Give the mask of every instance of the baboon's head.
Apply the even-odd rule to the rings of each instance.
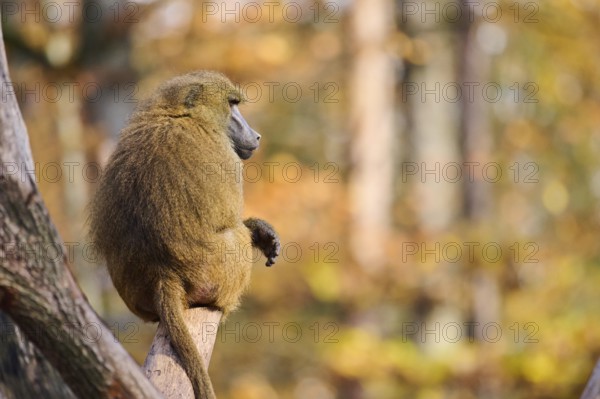
[[[243,100],[243,96],[227,77],[217,72],[209,71],[197,71],[173,78],[161,85],[145,106],[152,107],[158,107],[168,115],[175,118],[183,117],[192,119],[210,133],[219,134],[226,132],[229,137],[236,152],[241,159],[248,159],[258,147],[261,136],[249,126],[239,111],[238,106]]]

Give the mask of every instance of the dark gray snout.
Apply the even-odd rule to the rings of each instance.
[[[231,106],[231,118],[228,129],[229,136],[232,141],[235,150],[239,157],[244,160],[249,158],[258,147],[261,136],[251,128],[241,114],[236,104]]]

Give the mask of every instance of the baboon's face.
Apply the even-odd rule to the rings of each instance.
[[[221,127],[226,126],[228,136],[237,155],[244,160],[248,159],[259,146],[260,135],[250,127],[240,112],[238,106],[243,100],[242,94],[226,77],[219,73],[208,71],[197,71],[175,78],[165,83],[159,91],[158,101],[174,115],[187,115],[201,124]]]

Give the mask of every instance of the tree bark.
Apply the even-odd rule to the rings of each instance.
[[[0,241],[2,253],[0,264],[0,307],[18,325],[24,336],[38,348],[44,356],[58,371],[76,396],[87,398],[160,398],[159,393],[145,377],[135,362],[117,342],[92,309],[75,282],[67,265],[64,246],[48,214],[33,177],[33,163],[25,126],[13,92],[10,88],[7,64],[2,37],[0,32],[0,93],[2,100],[0,111],[0,160],[3,166],[0,172]]]
[[[74,395],[58,373],[33,344],[26,340],[19,328],[9,318],[6,314],[0,312],[0,334],[1,338],[0,353],[0,397],[7,399],[31,398],[35,397],[48,398],[75,399]]]

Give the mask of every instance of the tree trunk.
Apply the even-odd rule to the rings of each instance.
[[[486,22],[479,20],[471,21],[465,18],[459,32],[462,48],[460,64],[461,85],[464,91],[468,84],[479,83],[474,99],[463,95],[461,118],[461,147],[464,165],[476,165],[476,171],[483,170],[485,165],[491,161],[493,139],[489,116],[489,105],[480,94],[481,87],[490,80],[490,56],[483,51],[476,40],[477,29]],[[493,322],[500,323],[501,290],[493,270],[480,263],[469,265],[472,271],[471,286],[473,321],[482,326]],[[475,228],[488,224],[492,211],[493,199],[490,183],[486,182],[481,173],[475,173],[473,179],[465,179],[463,183],[463,216],[469,225]],[[493,376],[497,374],[497,370],[488,370],[479,378],[479,395],[491,399],[503,397],[502,387]],[[483,346],[490,345],[483,336],[476,336]],[[468,0],[463,0],[463,7],[466,11],[472,3]],[[495,362],[489,362],[491,368]]]
[[[451,166],[460,162],[460,149],[458,145],[459,121],[456,116],[460,110],[458,104],[447,99],[443,88],[448,84],[456,81],[455,50],[453,42],[444,31],[427,31],[420,22],[409,19],[409,24],[414,24],[416,30],[421,31],[419,36],[430,46],[431,58],[421,67],[415,67],[410,82],[405,83],[405,95],[411,110],[412,125],[410,141],[414,147],[409,159],[413,162],[415,174],[403,176],[414,188],[417,199],[416,213],[420,230],[426,234],[434,235],[446,232],[453,224],[459,214],[460,189],[453,179],[454,170]]]
[[[353,64],[350,76],[350,107],[352,139],[351,144],[351,173],[349,183],[352,219],[350,247],[353,251],[353,255],[360,265],[367,269],[380,267],[385,259],[385,243],[392,220],[391,209],[393,194],[394,140],[394,125],[393,121],[395,80],[392,60],[385,47],[393,29],[393,3],[387,0],[357,0],[353,3],[351,14],[350,34],[353,45]]]

